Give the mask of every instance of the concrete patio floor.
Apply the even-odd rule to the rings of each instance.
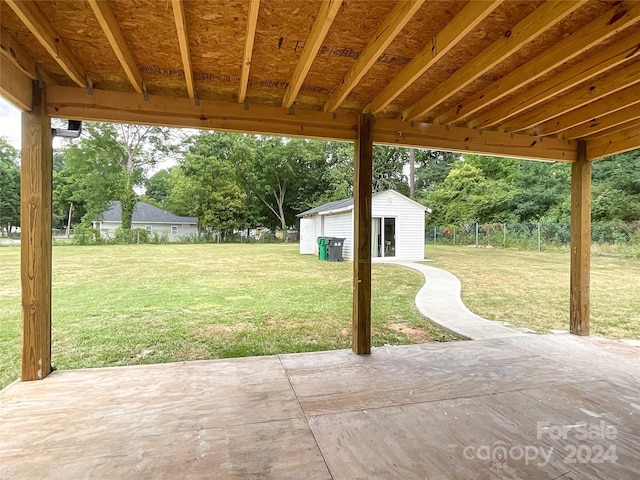
[[[489,340],[376,348],[369,357],[342,351],[55,372],[43,381],[14,384],[0,393],[0,479],[124,479],[198,478],[313,479],[640,479],[640,349],[615,342],[564,335],[528,335]]]

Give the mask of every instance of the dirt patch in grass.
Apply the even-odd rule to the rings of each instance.
[[[400,323],[394,323],[389,325],[390,328],[398,332],[402,333],[406,335],[415,343],[426,343],[431,341],[431,336],[428,331],[421,329],[413,327]]]

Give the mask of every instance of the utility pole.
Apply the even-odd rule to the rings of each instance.
[[[415,149],[411,148],[409,150],[409,163],[410,169],[409,174],[409,178],[410,198],[415,200]]]
[[[73,204],[71,201],[68,216],[68,221],[66,231],[66,238],[69,238],[70,236],[71,219],[72,215]]]

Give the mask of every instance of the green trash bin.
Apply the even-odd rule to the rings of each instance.
[[[319,237],[317,238],[318,248],[318,260],[325,261],[327,260],[327,238],[325,237]]]

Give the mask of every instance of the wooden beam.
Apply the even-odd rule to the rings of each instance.
[[[563,128],[553,123],[554,118],[567,113],[616,93],[626,88],[640,83],[640,62],[636,62],[620,70],[613,72],[608,76],[586,84],[579,89],[544,105],[536,108],[500,125],[498,130],[519,132],[530,129],[532,134],[549,135],[560,132]]]
[[[22,339],[22,381],[27,381],[43,379],[51,372],[51,278],[52,266],[51,253],[52,239],[51,235],[52,203],[52,160],[50,120],[46,113],[46,92],[34,81],[32,85],[33,95],[33,107],[31,112],[22,113],[21,185],[21,271],[23,332]]]
[[[364,110],[365,113],[377,113],[386,108],[389,104],[454,47],[505,0],[492,0],[490,1],[470,2],[402,69],[372,101]]]
[[[183,0],[172,0],[172,4],[179,44],[183,65],[184,75],[189,98],[194,99],[195,97],[195,87],[190,53],[186,20]]]
[[[354,141],[356,137],[356,116],[345,112],[337,115],[314,111],[296,110],[294,115],[279,107],[252,106],[248,109],[236,103],[201,101],[199,106],[184,98],[150,96],[146,102],[137,94],[94,90],[93,95],[88,95],[86,91],[72,87],[53,86],[48,89],[48,112],[50,116],[86,120],[196,128],[348,141]],[[449,127],[392,120],[377,119],[373,127],[375,143],[438,149],[483,154],[558,161],[574,161],[576,148],[567,141],[557,139],[479,130],[460,127]]]
[[[565,139],[575,139],[589,137],[618,126],[624,124],[640,119],[640,110],[635,104],[612,113],[607,114],[594,118],[583,124],[571,128],[562,132],[561,136]]]
[[[0,54],[6,58],[18,68],[23,73],[32,80],[38,79],[37,67],[35,62],[31,57],[12,37],[4,28],[0,26]]]
[[[32,81],[27,75],[4,55],[0,57],[0,95],[9,101],[22,111],[31,111],[32,107]]]
[[[358,117],[357,137],[355,142],[354,163],[354,218],[353,303],[352,350],[358,354],[371,354],[371,249],[372,197],[373,125],[373,116],[361,113]]]
[[[570,272],[570,332],[576,335],[587,336],[590,332],[590,281],[591,213],[591,164],[586,155],[586,142],[578,141],[577,161],[572,164],[571,177],[571,249]]]
[[[6,2],[40,43],[74,82],[81,87],[92,86],[92,82],[88,77],[84,69],[79,62],[71,52],[64,41],[57,33],[38,8],[35,2],[29,1],[6,0]]]
[[[532,160],[561,161],[575,162],[575,146],[568,141],[555,138],[542,137],[526,135],[506,134],[501,132],[477,130],[461,127],[451,127],[417,122],[413,123],[387,119],[376,119],[374,126],[374,143],[380,144],[433,149],[438,150],[520,158]]]
[[[403,0],[398,2],[376,31],[374,35],[349,70],[342,81],[334,90],[324,107],[325,112],[333,112],[340,106],[347,96],[356,86],[373,65],[422,5],[425,0]]]
[[[578,0],[563,2],[546,2],[501,37],[486,49],[465,65],[416,103],[403,111],[401,118],[405,120],[413,120],[423,117],[428,113],[471,83],[526,44],[558,23],[584,4],[588,0]]]
[[[245,41],[241,71],[240,82],[238,97],[238,103],[244,103],[246,96],[247,90],[254,43],[259,9],[260,4],[260,0],[249,0],[249,7],[245,37]]]
[[[495,126],[504,121],[538,105],[582,83],[590,80],[608,70],[616,67],[633,58],[640,56],[640,41],[632,34],[612,44],[606,48],[571,67],[550,77],[527,90],[526,95],[518,95],[490,110],[480,114],[473,119],[467,122],[467,126],[474,128],[486,128]]]
[[[111,8],[106,0],[87,0],[94,14],[105,34],[114,52],[136,92],[141,93],[145,92],[146,90],[143,80],[136,62],[129,48],[120,28],[119,24],[114,15]]]
[[[443,124],[457,122],[498,101],[506,96],[527,85],[549,72],[608,39],[640,21],[640,2],[632,5],[623,4],[613,8],[607,12],[525,64],[509,73],[504,77],[494,82],[478,93],[436,118],[434,123]]]
[[[581,138],[582,139],[589,141],[612,135],[635,127],[640,126],[640,117],[621,124],[616,125],[605,130],[600,131]]]
[[[321,3],[320,9],[317,15],[308,38],[306,40],[305,45],[288,86],[282,104],[284,108],[290,108],[293,104],[319,50],[342,4],[342,0],[326,0]]]
[[[640,103],[640,83],[632,86],[605,97],[595,102],[589,103],[581,107],[555,117],[537,126],[530,131],[542,132],[546,132],[550,134],[561,132],[582,124],[587,120],[610,114]]]
[[[595,139],[587,142],[587,159],[593,160],[628,151],[640,149],[640,125],[636,125],[625,130],[614,133],[608,136]]]

